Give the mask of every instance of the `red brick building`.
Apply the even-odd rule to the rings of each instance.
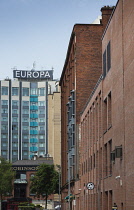
[[[60,81],[61,91],[61,147],[62,181],[62,202],[65,203],[65,197],[70,194],[76,195],[79,188],[79,175],[80,171],[79,164],[79,132],[80,114],[85,104],[100,76],[102,71],[102,43],[101,38],[113,10],[113,7],[104,7],[101,9],[102,13],[102,19],[99,24],[78,24],[74,25],[69,44],[66,58]],[[66,204],[62,205],[63,210],[67,209]],[[71,207],[73,203],[69,202],[69,210]]]
[[[134,30],[134,0],[119,0],[113,15],[110,20],[102,37],[103,78],[99,80],[93,92],[89,98],[88,102],[81,115],[81,121],[80,125],[81,131],[80,146],[80,173],[79,194],[76,195],[76,204],[75,209],[80,210],[80,209],[89,210],[111,210],[114,205],[120,210],[134,210],[134,167],[133,169],[134,161],[134,145],[133,141],[134,137],[134,87]],[[94,188],[87,190],[87,183],[92,183],[94,184],[89,186]]]

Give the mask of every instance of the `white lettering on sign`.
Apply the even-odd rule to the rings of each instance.
[[[44,79],[51,78],[52,80],[53,76],[53,72],[52,70],[48,71],[25,71],[21,70],[23,71],[19,70],[14,70],[13,72],[14,76],[12,77],[17,78],[21,78],[25,79],[23,78],[29,79],[33,79],[31,78],[36,79]]]

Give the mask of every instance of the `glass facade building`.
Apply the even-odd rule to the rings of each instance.
[[[48,115],[48,95],[53,93],[57,91],[57,81],[44,78],[44,79],[37,78],[29,79],[25,79],[19,78],[12,80],[8,79],[0,81],[0,114],[1,120],[0,125],[1,129],[0,136],[1,140],[0,145],[0,155],[6,159],[12,161],[10,162],[14,162],[17,160],[24,160],[31,159],[34,154],[44,157],[48,155],[48,121],[47,123]]]

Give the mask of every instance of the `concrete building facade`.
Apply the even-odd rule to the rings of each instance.
[[[26,160],[30,159],[35,155],[46,157],[54,155],[54,151],[55,152],[56,164],[60,164],[60,160],[59,156],[60,152],[60,106],[57,107],[57,110],[52,108],[56,105],[60,103],[60,91],[58,81],[53,80],[53,70],[43,71],[37,71],[33,70],[29,71],[15,70],[13,71],[14,75],[14,80],[7,79],[0,81],[0,88],[1,92],[0,99],[0,114],[1,118],[0,129],[1,129],[0,136],[1,139],[0,144],[0,155],[6,159],[12,162],[19,160]],[[57,129],[57,135],[54,135],[49,138],[49,133],[55,131],[53,130]],[[49,101],[51,95],[51,103],[53,103],[53,106],[50,106]],[[57,125],[54,120],[55,116],[57,117]],[[53,143],[49,145],[49,140]],[[58,144],[58,147],[54,146],[54,144]]]

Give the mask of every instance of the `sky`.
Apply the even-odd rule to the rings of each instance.
[[[101,13],[100,11],[101,7],[109,5],[110,6],[116,5],[117,0],[0,0],[0,68],[0,79],[4,79],[8,77],[11,79],[13,78],[13,69],[15,68],[19,70],[31,70],[33,67],[33,63],[35,63],[35,70],[51,70],[53,67],[54,73],[54,79],[60,79],[64,64],[71,34],[74,25],[80,23],[87,24],[91,24]]]

